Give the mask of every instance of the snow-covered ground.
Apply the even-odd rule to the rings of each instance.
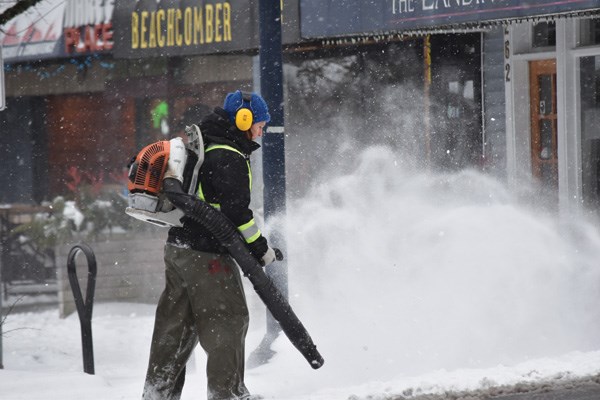
[[[7,321],[4,354],[5,369],[0,371],[1,399],[6,400],[31,400],[44,399],[77,400],[140,399],[152,328],[154,307],[150,305],[112,303],[95,305],[93,327],[96,375],[83,374],[79,322],[76,315],[60,320],[56,311],[14,314]],[[520,382],[533,382],[544,379],[572,378],[600,372],[600,351],[576,352],[550,357],[533,359],[512,365],[499,365],[483,368],[457,368],[452,370],[438,369],[418,374],[401,373],[394,376],[388,359],[370,359],[367,348],[353,356],[347,349],[326,346],[321,349],[327,362],[320,370],[312,370],[285,337],[280,337],[273,346],[278,352],[270,364],[247,371],[247,384],[252,392],[262,394],[267,399],[290,400],[310,399],[315,400],[342,400],[352,397],[377,399],[390,394],[413,393],[442,393],[449,390],[457,391],[478,389]],[[204,357],[199,351],[188,373],[183,399],[205,399]],[[248,339],[248,347],[251,351],[262,337],[262,327],[254,323]],[[363,378],[344,379],[345,373],[356,377],[358,371],[362,372]],[[340,358],[355,360],[340,368]],[[366,333],[363,329],[358,335],[348,334],[357,338]]]
[[[411,170],[386,148],[375,148],[362,154],[355,173],[331,179],[314,189],[310,197],[288,204],[287,228],[290,301],[326,360],[323,368],[314,371],[283,335],[273,344],[277,353],[270,363],[247,371],[246,381],[250,390],[269,399],[287,400],[382,399],[400,395],[483,389],[520,382],[569,379],[600,374],[600,235],[592,221],[579,221],[575,216],[561,221],[538,210],[536,193],[528,193],[529,206],[520,205],[498,181],[474,172],[438,175]],[[95,305],[93,324],[96,376],[83,374],[78,316],[59,319],[57,311],[8,315],[3,330],[4,370],[0,370],[0,398],[8,400],[26,399],[95,400],[140,398],[152,329],[154,305],[109,303]],[[183,400],[205,399],[204,358],[199,350],[189,370]],[[251,307],[251,324],[247,344],[248,354],[256,347],[264,335],[264,308],[249,286],[246,293]]]

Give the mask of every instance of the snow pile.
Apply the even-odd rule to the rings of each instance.
[[[334,375],[330,379],[350,385],[362,380],[387,380],[402,376],[412,376],[440,369],[483,368],[520,363],[538,357],[555,356],[572,351],[590,351],[600,348],[600,310],[596,305],[600,299],[600,237],[595,228],[581,221],[565,227],[548,215],[533,212],[517,204],[503,185],[493,179],[472,171],[465,171],[455,174],[428,174],[406,170],[397,154],[379,146],[363,153],[356,173],[334,179],[316,188],[312,195],[288,207],[288,243],[290,255],[290,291],[295,302],[301,304],[300,315],[310,318],[307,325]]]

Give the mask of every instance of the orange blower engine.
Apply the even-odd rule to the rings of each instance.
[[[129,177],[128,187],[129,193],[146,193],[154,196],[158,196],[160,192],[163,178],[167,168],[170,151],[170,141],[159,141],[143,148],[138,154],[130,170],[131,173]]]
[[[143,148],[136,157],[129,170],[128,195],[128,206],[125,211],[129,215],[137,219],[156,225],[164,227],[181,226],[180,220],[184,213],[172,205],[162,191],[163,181],[166,177],[178,179],[188,193],[193,194],[196,189],[199,170],[204,158],[204,151],[201,133],[197,125],[186,127],[185,131],[188,136],[188,144],[185,145],[182,138],[175,138],[168,141],[161,141],[153,143]]]

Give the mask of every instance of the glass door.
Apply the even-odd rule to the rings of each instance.
[[[581,168],[582,178],[582,192],[584,204],[590,209],[594,209],[600,212],[600,56],[588,56],[579,58],[580,76],[580,98],[581,112],[580,117],[581,125],[581,150],[582,164]]]

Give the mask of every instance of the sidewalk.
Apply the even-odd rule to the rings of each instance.
[[[527,393],[495,397],[489,398],[496,400],[596,400],[600,399],[600,385],[596,383],[596,384],[587,383],[587,384],[578,385],[571,388],[553,389],[544,390],[540,392],[532,393]]]

